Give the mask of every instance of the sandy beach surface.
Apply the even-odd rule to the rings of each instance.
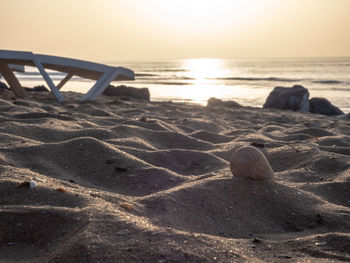
[[[66,103],[58,104],[48,93],[32,93],[28,100],[15,99],[10,91],[0,91],[0,262],[277,262],[350,262],[350,119],[346,117],[329,117],[311,114],[253,108],[216,108],[168,102],[148,102],[124,98],[100,97],[96,102],[78,103],[80,94],[65,93]],[[237,148],[254,143],[265,153],[275,173],[275,179],[271,181],[255,181],[243,178],[233,178],[229,166],[230,157]],[[35,181],[36,188],[17,187],[25,181]]]

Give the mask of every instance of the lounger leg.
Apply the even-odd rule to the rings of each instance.
[[[109,71],[104,73],[100,78],[94,85],[80,100],[81,102],[89,100],[92,101],[98,98],[105,89],[107,88],[111,81],[112,81],[116,78],[120,71],[112,69],[114,70]]]
[[[23,88],[15,75],[11,69],[7,64],[0,64],[0,71],[5,79],[6,81],[9,85],[11,89],[17,97],[23,98],[27,97],[27,93],[24,88]]]
[[[70,74],[70,73],[66,75],[57,86],[57,89],[60,90],[73,76],[73,74]]]
[[[56,97],[57,101],[62,102],[64,102],[64,98],[63,96],[56,87],[51,79],[38,59],[33,54],[33,61],[36,66],[39,70],[41,74],[45,80],[55,97]]]

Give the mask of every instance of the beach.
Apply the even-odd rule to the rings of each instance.
[[[350,115],[331,117],[316,114],[251,107],[208,107],[197,104],[145,101],[122,97],[100,96],[95,102],[79,103],[80,93],[64,92],[65,103],[57,103],[49,92],[32,92],[27,100],[18,99],[9,91],[0,89],[0,219],[0,262],[265,262],[350,262]],[[274,180],[259,181],[233,177],[230,171],[230,158],[237,148],[253,144],[264,153],[275,173]],[[35,182],[31,189],[25,182]]]
[[[148,61],[137,60],[133,61],[107,61],[106,63],[115,66],[123,66],[135,71],[135,82],[114,82],[113,85],[125,85],[140,88],[146,87],[150,90],[152,101],[166,101],[195,103],[205,105],[207,100],[212,96],[224,100],[233,100],[244,106],[262,107],[266,98],[273,88],[278,86],[289,87],[296,85],[301,85],[308,89],[311,97],[325,97],[332,103],[338,106],[344,113],[350,113],[349,103],[350,99],[350,58],[308,58],[232,59],[205,59],[201,58],[193,59]],[[18,80],[25,86],[30,87],[41,85],[45,83],[39,71],[32,67],[26,67],[25,73],[17,73]],[[94,82],[74,76],[62,90],[76,92],[85,93],[93,86]],[[65,77],[65,73],[47,70],[52,80],[57,84]]]

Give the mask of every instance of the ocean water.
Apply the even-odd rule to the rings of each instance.
[[[140,61],[128,62],[114,62],[106,64],[128,67],[136,72],[136,81],[121,82],[111,83],[115,85],[123,84],[135,87],[146,87],[150,89],[152,101],[184,101],[206,105],[207,98],[214,97],[226,100],[233,100],[243,105],[262,107],[269,93],[277,86],[290,87],[299,83],[310,91],[310,97],[325,97],[345,112],[350,113],[350,58],[299,58],[297,59],[238,59],[234,60],[220,59],[196,59],[144,62]],[[27,74],[16,73],[24,86],[33,86],[45,83],[35,68],[26,67]],[[85,92],[92,86],[94,82],[75,77],[64,86],[63,91]],[[64,74],[50,71],[49,73],[56,84],[63,78]]]

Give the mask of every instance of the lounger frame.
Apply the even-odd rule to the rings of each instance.
[[[96,80],[96,82],[93,86],[79,101],[91,101],[97,99],[112,81],[120,80],[118,81],[134,80],[135,76],[132,70],[122,67],[114,67],[102,64],[76,59],[38,54],[35,54],[31,52],[20,51],[0,50],[0,72],[16,96],[25,98],[28,94],[22,86],[14,73],[15,69],[14,69],[8,65],[15,65],[32,66],[37,67],[40,73],[58,102],[63,102],[64,98],[62,94],[59,90],[74,76],[78,76],[87,79]],[[56,87],[46,70],[47,69],[63,72],[67,74]]]

